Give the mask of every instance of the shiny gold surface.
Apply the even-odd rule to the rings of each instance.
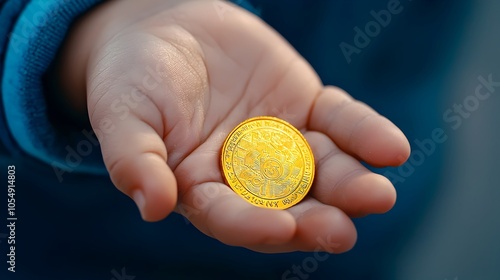
[[[255,117],[247,120],[238,125],[227,137],[223,145],[221,157],[221,166],[226,182],[236,193],[249,202],[260,207],[279,209],[286,209],[300,202],[308,192],[313,182],[315,168],[313,154],[306,140],[298,130],[286,121],[273,117]]]

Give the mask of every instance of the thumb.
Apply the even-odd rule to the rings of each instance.
[[[173,173],[167,164],[167,151],[160,132],[156,130],[139,114],[118,114],[111,112],[113,102],[109,102],[111,98],[101,98],[98,104],[93,104],[94,110],[90,117],[91,123],[95,131],[99,124],[106,123],[108,128],[105,133],[101,131],[96,134],[100,142],[103,158],[113,183],[118,189],[133,199],[139,208],[142,218],[147,221],[157,221],[164,218],[173,211],[177,201],[177,184]],[[120,93],[108,92],[104,95],[113,97],[119,100]]]

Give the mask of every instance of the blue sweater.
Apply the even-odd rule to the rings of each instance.
[[[319,259],[308,253],[266,255],[224,245],[200,233],[180,216],[173,214],[164,221],[154,224],[142,222],[134,204],[113,187],[105,171],[99,148],[95,143],[90,126],[60,127],[54,120],[60,118],[46,101],[48,80],[45,76],[72,22],[79,16],[98,4],[101,0],[0,0],[0,70],[1,84],[0,115],[1,163],[5,173],[7,165],[16,165],[16,273],[9,273],[5,268],[7,249],[5,240],[0,239],[1,253],[0,258],[2,279],[124,279],[123,274],[136,276],[136,279],[205,279],[303,279],[294,272],[294,266],[303,266],[313,258],[318,266],[307,273],[314,279],[390,279],[391,265],[398,250],[404,243],[431,198],[441,161],[440,150],[427,157],[425,165],[379,170],[393,179],[398,191],[398,203],[389,214],[356,219],[359,232],[358,246],[346,254]],[[259,14],[265,21],[276,29],[313,65],[325,84],[333,84],[341,87],[387,116],[403,129],[410,140],[430,137],[432,130],[440,125],[439,95],[444,85],[454,51],[453,45],[460,40],[457,31],[467,15],[464,1],[400,1],[374,1],[358,4],[354,1],[272,1],[256,0],[245,2],[240,0],[234,2]],[[91,151],[82,156],[75,152],[79,144],[86,141],[92,145]],[[392,2],[390,19],[379,12]],[[1,192],[3,202],[7,192]]]

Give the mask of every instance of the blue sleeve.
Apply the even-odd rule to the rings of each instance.
[[[7,150],[13,155],[28,155],[51,165],[56,169],[85,172],[99,174],[105,172],[98,143],[90,129],[84,130],[75,127],[62,129],[54,126],[49,117],[45,96],[46,86],[44,76],[56,55],[72,22],[80,15],[103,0],[0,0],[0,71],[1,76],[0,137]]]

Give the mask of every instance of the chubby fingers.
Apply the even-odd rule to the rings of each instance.
[[[251,250],[267,253],[274,253],[298,251],[341,253],[348,251],[355,245],[357,238],[357,232],[351,219],[342,211],[338,208],[326,205],[311,197],[307,197],[301,202],[285,211],[289,212],[294,218],[297,225],[295,233],[293,237],[288,243],[269,246],[270,245],[257,245],[249,247]]]
[[[328,86],[318,96],[313,106],[309,120],[308,129],[321,132],[327,135],[343,150],[375,166],[395,166],[404,163],[410,154],[410,147],[408,141],[404,135],[394,124],[384,117],[380,115],[367,105],[355,100],[343,91],[337,88]]]
[[[236,246],[249,247],[259,245],[267,246],[285,244],[289,242],[293,237],[296,229],[296,224],[293,216],[289,212],[270,209],[260,208],[252,205],[240,197],[225,184],[218,182],[206,182],[192,187],[183,194],[176,210],[187,218],[202,232],[226,244]]]
[[[361,164],[358,160],[347,154],[337,147],[329,137],[322,133],[309,131],[304,134],[309,143],[314,154],[316,165],[316,173],[314,182],[310,194],[322,203],[338,207],[350,216],[361,216],[374,213],[384,213],[392,208],[396,200],[396,192],[393,186],[389,180],[383,176],[370,171]]]
[[[260,208],[245,201],[224,184],[215,182],[207,182],[191,188],[182,198],[182,202],[178,205],[177,210],[192,222],[202,232],[228,245],[245,247],[255,251],[271,253],[299,251],[326,251],[332,253],[339,253],[347,251],[353,247],[358,237],[354,225],[347,215],[339,209],[322,203],[313,198],[307,198],[300,203],[286,210],[280,210]]]

